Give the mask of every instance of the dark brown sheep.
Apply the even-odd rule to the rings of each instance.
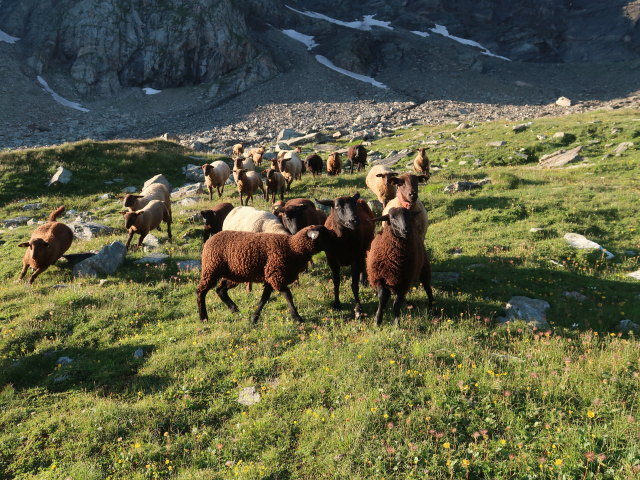
[[[362,144],[354,146],[348,148],[347,155],[348,158],[351,162],[350,173],[353,173],[354,166],[357,166],[357,171],[363,170],[367,162],[367,150]]]
[[[265,196],[265,200],[269,202],[269,196],[271,193],[271,203],[275,202],[275,196],[279,193],[281,201],[285,200],[284,199],[284,192],[286,188],[286,180],[282,173],[273,167],[263,171],[262,174],[265,178],[266,189]]]
[[[333,200],[315,200],[320,204],[331,207],[331,211],[325,223],[326,227],[335,233],[336,238],[331,247],[326,253],[328,265],[331,269],[334,289],[334,300],[331,306],[336,309],[341,309],[341,304],[339,298],[340,274],[340,266],[351,265],[351,286],[355,301],[355,314],[357,319],[362,312],[359,296],[359,281],[361,274],[364,281],[365,273],[365,259],[374,235],[373,213],[365,201],[357,193],[352,196],[340,197]]]
[[[342,161],[341,163],[341,157],[339,152],[334,152],[328,156],[327,161],[327,175],[332,176],[341,174]]]
[[[216,293],[232,312],[238,312],[237,305],[228,297],[228,289],[234,284],[245,282],[260,282],[265,285],[258,307],[250,319],[254,324],[258,321],[262,309],[268,300],[273,290],[281,292],[286,300],[292,317],[299,322],[303,321],[295,307],[289,285],[298,279],[299,274],[303,272],[314,254],[326,249],[331,242],[331,233],[323,226],[310,226],[292,236],[267,233],[257,233],[230,231],[223,231],[211,237],[203,246],[201,279],[197,289],[197,303],[201,321],[208,321],[205,301],[207,293],[211,288],[216,287]]]
[[[23,260],[23,267],[19,277],[19,281],[23,279],[29,267],[33,268],[33,273],[29,279],[29,284],[33,283],[37,276],[58,260],[69,248],[73,240],[73,232],[67,225],[57,222],[57,218],[64,210],[65,206],[60,206],[48,216],[48,222],[35,229],[32,233],[29,242],[22,242],[18,246],[23,247],[27,247]]]
[[[235,207],[230,203],[224,202],[216,205],[212,208],[208,210],[201,210],[201,215],[204,219],[204,236],[203,240],[206,241],[211,236],[221,231],[224,220],[230,211]]]
[[[314,177],[322,175],[323,164],[323,160],[318,154],[314,153],[305,158],[305,163],[308,167],[309,171],[311,172]]]
[[[129,233],[125,246],[128,249],[134,234],[139,233],[139,240],[137,246],[139,249],[147,234],[152,230],[156,229],[160,230],[160,225],[162,221],[166,222],[169,242],[172,240],[171,226],[172,218],[164,202],[157,200],[153,200],[142,209],[134,212],[128,211],[121,212],[124,217],[125,227]]]
[[[288,200],[286,203],[276,205],[274,203],[273,213],[277,215],[286,229],[293,235],[305,227],[312,225],[323,225],[327,218],[326,214],[317,208],[311,200],[299,198]]]
[[[392,292],[396,295],[393,307],[395,325],[399,326],[399,315],[407,293],[411,287],[419,282],[423,285],[429,300],[429,310],[433,307],[434,300],[430,284],[431,280],[431,265],[425,249],[423,240],[413,226],[413,217],[418,216],[419,212],[411,212],[405,208],[391,208],[388,214],[373,220],[389,222],[384,225],[382,232],[374,238],[367,256],[367,270],[369,283],[376,290],[379,300],[376,316],[377,326],[381,325],[385,308]]]

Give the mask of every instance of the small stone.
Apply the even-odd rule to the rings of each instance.
[[[583,302],[588,299],[587,298],[586,296],[578,292],[574,291],[566,291],[562,293],[564,297],[575,300],[579,302]]]
[[[633,332],[637,334],[640,333],[640,325],[637,324],[628,319],[625,319],[620,321],[618,325],[616,326],[616,330],[621,331],[619,332],[626,333]]]
[[[136,359],[142,359],[144,356],[144,352],[142,348],[138,348],[133,354],[133,357]]]
[[[59,357],[56,362],[58,364],[65,365],[73,363],[73,359],[69,357],[65,356],[61,356],[63,357]]]
[[[546,320],[546,316],[545,311],[550,308],[550,304],[544,300],[534,299],[522,296],[513,296],[508,302],[505,307],[508,321],[523,320],[532,326],[542,330],[550,329],[550,327]]]
[[[460,273],[456,272],[432,272],[432,282],[435,284],[439,284],[454,283],[460,281]]]
[[[246,387],[241,390],[238,397],[238,403],[247,406],[251,406],[260,402],[261,398],[259,393],[256,391],[255,386],[249,386],[251,387]]]
[[[113,195],[109,193],[106,193],[98,197],[99,200],[107,200],[112,198],[113,196]]]
[[[134,261],[135,264],[158,264],[166,262],[169,257],[169,255],[162,253],[153,253],[149,255]]]
[[[49,186],[56,184],[66,184],[70,182],[72,177],[72,172],[61,166],[60,165],[48,183]]]
[[[114,181],[112,182],[119,183],[123,183],[124,181],[124,179],[122,178],[116,178],[112,179]]]
[[[109,285],[113,283],[111,280],[107,279],[101,279],[99,282],[99,286],[102,287],[108,286]]]
[[[610,252],[597,243],[587,239],[587,238],[582,235],[575,233],[568,233],[564,235],[565,241],[571,246],[578,249],[582,249],[595,250],[593,249],[601,250],[606,255],[608,259],[614,258],[614,255]]]
[[[529,128],[529,125],[531,124],[519,124],[512,127],[513,132],[518,133],[522,132]]]
[[[193,205],[201,201],[201,199],[197,197],[188,197],[183,199],[178,202],[177,203],[182,206],[188,206]]]
[[[34,203],[30,204],[26,204],[22,206],[22,210],[34,210],[39,209],[42,207],[42,203]]]
[[[184,260],[182,261],[177,261],[176,264],[179,272],[186,272],[200,270],[201,266],[201,260]]]
[[[614,151],[614,155],[619,156],[623,153],[630,148],[634,146],[634,142],[623,142],[618,145]]]
[[[572,101],[569,98],[562,96],[556,100],[555,104],[559,106],[565,107],[569,107],[572,105]]]
[[[485,185],[491,183],[491,179],[487,178],[477,182],[473,182],[463,181],[457,182],[444,188],[444,193],[455,193],[459,192],[480,189]]]
[[[529,232],[534,233],[543,232],[544,230],[544,228],[538,227],[534,227],[530,228]]]
[[[470,125],[466,123],[462,122],[464,123],[460,123],[456,126],[456,130],[461,130],[470,128]]]
[[[506,141],[491,141],[486,144],[486,146],[493,147],[501,147],[506,145]]]
[[[129,194],[135,193],[137,190],[138,189],[134,186],[128,186],[121,190],[122,193]]]
[[[34,218],[32,218],[28,220],[26,224],[30,226],[37,224],[39,222]]]
[[[152,234],[147,234],[142,243],[144,246],[152,248],[156,248],[160,246],[160,243],[158,238]]]
[[[466,165],[467,163],[467,161],[461,160],[463,161],[459,161],[458,164],[461,165]]]
[[[537,140],[542,141],[546,140],[547,138],[547,136],[542,134],[537,134],[539,135],[536,135]]]

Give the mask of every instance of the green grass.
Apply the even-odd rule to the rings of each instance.
[[[640,111],[619,110],[556,118],[535,119],[527,131],[515,134],[506,122],[486,123],[461,131],[450,125],[414,127],[375,141],[370,149],[381,152],[418,147],[423,141],[446,139],[426,152],[440,167],[420,194],[431,216],[427,240],[435,272],[460,272],[460,281],[435,285],[437,313],[427,316],[424,292],[412,290],[398,329],[390,326],[390,310],[381,329],[372,324],[377,300],[370,287],[361,291],[367,318],[356,321],[349,312],[330,311],[331,280],[323,254],[292,289],[298,309],[307,322],[300,327],[289,318],[285,301],[276,295],[265,308],[259,326],[251,327],[247,319],[258,302],[262,288],[231,290],[242,312],[233,316],[212,292],[207,299],[211,322],[203,325],[196,319],[195,288],[199,273],[178,273],[174,261],[200,257],[199,225],[188,218],[211,203],[205,197],[197,206],[174,206],[174,244],[165,243],[165,232],[155,234],[172,260],[159,268],[133,264],[142,252],[129,253],[123,266],[101,286],[99,279],[72,280],[71,269],[61,264],[40,275],[33,287],[15,283],[23,250],[16,245],[28,237],[33,227],[25,226],[1,232],[0,256],[0,479],[141,479],[146,478],[225,479],[588,478],[638,478],[640,467],[638,394],[640,354],[636,338],[614,331],[621,318],[640,322],[640,285],[625,274],[640,268],[640,256],[623,253],[640,250],[638,186],[640,175]],[[69,252],[86,251],[125,237],[118,201],[97,199],[162,172],[177,186],[182,182],[181,166],[198,161],[174,143],[156,141],[84,142],[49,148],[0,153],[0,219],[29,214],[43,220],[57,205],[93,213],[97,221],[119,228],[116,234],[73,244]],[[524,324],[496,325],[495,320],[513,294],[548,300],[551,332],[533,331]],[[367,198],[363,173],[294,183],[292,196],[331,198],[358,190]],[[535,162],[543,153],[584,144],[586,158],[579,168],[538,170]],[[568,232],[581,233],[617,254],[614,259],[569,248],[561,237]],[[489,176],[493,184],[469,193],[443,194],[443,187],[455,181]],[[71,183],[53,190],[43,185],[60,163],[75,172]],[[249,408],[236,402],[241,388],[255,386],[262,400]],[[344,303],[353,306],[345,271],[341,293]],[[621,156],[610,155],[623,140],[636,144]],[[564,291],[579,291],[588,298],[581,303],[564,297]],[[566,146],[550,141],[555,131],[567,132]],[[43,202],[41,210],[23,213],[22,203]],[[224,198],[238,205],[238,194],[227,189]],[[492,140],[507,140],[505,148],[485,147]],[[125,178],[124,184],[103,184],[113,178]],[[63,355],[75,360],[70,364],[57,364]],[[255,199],[255,207],[268,208],[263,199]],[[142,359],[133,358],[138,347],[145,351]],[[484,161],[474,168],[473,157]]]

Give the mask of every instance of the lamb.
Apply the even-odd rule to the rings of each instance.
[[[430,162],[425,152],[427,150],[424,148],[420,148],[417,155],[414,160],[413,165],[414,170],[419,174],[425,175],[428,179],[430,175]]]
[[[322,158],[317,154],[315,153],[308,156],[305,160],[305,162],[308,167],[310,171],[314,177],[322,175],[323,162]]]
[[[255,165],[251,156],[246,158],[240,157],[238,157],[234,159],[234,172],[239,169],[243,168],[251,171],[255,171]]]
[[[210,238],[203,247],[201,280],[197,288],[197,300],[199,315],[202,322],[209,321],[205,302],[207,293],[211,288],[216,287],[216,292],[225,305],[233,312],[238,312],[238,307],[228,296],[229,286],[242,282],[263,282],[264,288],[258,307],[251,317],[251,323],[256,324],[262,311],[273,290],[280,291],[287,301],[290,313],[295,320],[303,322],[294,304],[289,285],[298,279],[299,274],[305,270],[312,255],[327,248],[331,241],[331,233],[323,226],[310,226],[291,236],[266,233],[250,233],[230,231],[223,231]]]
[[[348,159],[351,161],[350,173],[353,173],[354,166],[357,165],[357,171],[363,170],[366,164],[367,160],[367,151],[363,145],[360,144],[355,146],[349,147],[347,154]]]
[[[252,159],[253,163],[259,166],[261,166],[263,158],[263,156],[265,152],[265,148],[261,146],[262,147],[257,147],[252,149],[249,151],[249,155]]]
[[[331,176],[335,175],[339,175],[341,172],[341,168],[342,164],[339,152],[334,152],[328,156],[327,161],[327,175]]]
[[[384,225],[382,232],[374,238],[367,256],[366,263],[369,283],[376,290],[379,302],[376,314],[376,325],[381,326],[385,308],[392,292],[397,296],[393,304],[394,324],[399,325],[400,310],[405,300],[406,295],[410,288],[419,281],[424,288],[429,300],[429,310],[433,307],[434,301],[431,286],[431,265],[425,249],[423,239],[413,225],[412,219],[421,213],[402,208],[393,207],[389,210],[388,214],[374,219],[373,221],[384,221],[389,223]]]
[[[357,193],[352,196],[339,197],[334,200],[315,200],[320,204],[331,207],[331,211],[324,225],[335,234],[336,238],[331,247],[326,252],[327,261],[331,270],[334,289],[334,300],[331,306],[335,309],[342,309],[339,297],[340,275],[340,266],[351,265],[351,286],[355,302],[355,315],[358,319],[362,312],[359,296],[359,287],[358,282],[361,274],[365,275],[365,258],[374,235],[373,214],[365,201]]]
[[[315,204],[310,200],[302,198],[290,199],[285,203],[274,205],[273,213],[279,217],[282,223],[289,233],[294,234],[306,227],[312,225],[323,225],[326,221],[327,217],[325,213],[315,207]]]
[[[31,285],[38,276],[50,266],[54,264],[69,248],[73,240],[73,231],[66,225],[57,221],[57,217],[64,211],[65,206],[60,206],[49,215],[47,223],[36,228],[32,233],[29,242],[21,242],[18,246],[27,248],[22,261],[23,265],[22,272],[19,274],[18,281],[23,279],[29,267],[34,271],[27,282]]]
[[[235,158],[241,156],[244,152],[244,147],[242,143],[238,143],[238,144],[233,145],[232,150],[232,156]]]
[[[240,194],[240,204],[243,206],[243,195],[246,195],[246,201],[244,205],[248,205],[249,200],[253,201],[253,195],[258,189],[262,191],[264,197],[266,194],[262,180],[258,174],[254,171],[250,171],[243,168],[242,169],[234,170],[234,176],[236,183],[237,189]]]
[[[392,199],[396,196],[397,186],[390,180],[399,174],[386,167],[387,166],[377,165],[370,169],[365,180],[366,184],[369,188],[377,197],[384,207]]]
[[[231,173],[229,166],[223,161],[216,161],[211,164],[207,163],[202,166],[206,186],[209,191],[210,199],[211,201],[213,198],[213,188],[215,187],[220,198],[222,195],[224,190],[224,186]]]
[[[228,213],[222,225],[222,230],[225,231],[229,230],[249,232],[275,233],[288,235],[289,233],[284,227],[275,214],[246,206],[240,206],[233,209]]]
[[[387,215],[391,208],[402,207],[407,208],[411,211],[416,212],[420,213],[412,219],[412,223],[419,236],[424,240],[428,226],[428,219],[427,212],[423,204],[418,198],[418,186],[420,181],[425,181],[429,178],[424,175],[415,175],[407,173],[391,179],[391,181],[397,186],[396,197],[388,202],[386,206],[383,210],[383,215]]]
[[[230,211],[234,208],[232,204],[224,202],[216,205],[212,208],[208,210],[203,210],[200,212],[204,220],[204,236],[203,241],[206,241],[209,237],[222,230],[223,223]]]
[[[169,190],[165,185],[158,183],[153,183],[143,189],[140,195],[128,194],[123,197],[123,206],[127,208],[130,211],[136,211],[142,209],[153,200],[159,200],[165,203],[166,206],[171,214],[171,203]]]
[[[296,152],[292,152],[290,158],[285,158],[284,152],[279,152],[277,159],[278,170],[282,173],[286,180],[287,184],[287,191],[290,191],[292,180],[301,178],[302,166],[302,162]]]
[[[282,202],[284,199],[284,192],[286,188],[286,180],[284,176],[278,171],[274,168],[270,168],[263,171],[262,175],[266,177],[265,183],[267,188],[266,189],[265,200],[269,202],[269,194],[271,193],[272,197],[270,202],[275,202],[275,197],[278,192]]]
[[[135,233],[139,233],[139,240],[137,246],[139,249],[147,234],[152,230],[157,228],[159,231],[162,220],[167,224],[168,240],[172,241],[171,225],[172,221],[171,215],[164,203],[158,200],[153,200],[143,208],[137,211],[122,211],[124,217],[125,227],[129,232],[128,238],[125,245],[127,250]]]

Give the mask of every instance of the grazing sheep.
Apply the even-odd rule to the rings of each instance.
[[[263,171],[262,175],[266,177],[265,184],[266,182],[266,187],[265,200],[269,202],[269,194],[271,193],[272,197],[270,202],[275,202],[275,197],[278,192],[282,202],[284,199],[284,192],[286,188],[286,180],[284,176],[278,171],[274,168],[270,168]]]
[[[331,269],[334,289],[334,300],[331,306],[336,309],[341,309],[341,304],[339,298],[340,274],[340,266],[351,265],[351,286],[355,301],[355,315],[358,319],[362,312],[359,296],[359,287],[358,282],[362,273],[362,280],[364,280],[365,268],[365,257],[374,235],[373,215],[367,203],[357,193],[353,196],[339,197],[334,200],[315,200],[320,204],[331,207],[331,211],[325,223],[326,227],[335,233],[336,238],[332,245],[326,252],[327,261]]]
[[[129,211],[135,211],[140,210],[152,201],[157,200],[163,201],[171,214],[171,203],[169,190],[165,185],[158,183],[154,183],[143,189],[140,195],[128,194],[123,197],[123,206],[129,209]]]
[[[384,207],[392,199],[396,196],[396,185],[390,180],[399,174],[385,166],[377,165],[370,169],[365,180],[367,186],[377,197]]]
[[[257,147],[252,149],[249,151],[249,155],[252,159],[255,165],[261,166],[263,158],[263,156],[265,152],[265,148],[261,146],[262,147]]]
[[[236,207],[228,213],[222,225],[222,230],[225,231],[229,230],[249,232],[277,233],[288,235],[289,233],[284,227],[276,215],[271,213],[246,206]]]
[[[232,209],[234,208],[232,204],[224,202],[226,203],[220,203],[208,210],[203,210],[200,212],[204,220],[204,236],[203,241],[206,241],[209,237],[222,230],[224,220]]]
[[[224,190],[224,186],[231,173],[229,166],[223,161],[216,161],[211,164],[206,164],[202,165],[204,175],[205,185],[209,191],[210,199],[211,201],[213,197],[213,188],[215,187],[220,198],[222,195]]]
[[[405,208],[391,208],[388,214],[373,220],[389,222],[384,225],[382,232],[373,239],[370,250],[367,255],[366,263],[369,283],[376,290],[379,300],[376,316],[377,326],[381,325],[385,308],[392,292],[397,296],[393,304],[394,324],[398,326],[401,307],[410,288],[420,281],[424,288],[429,300],[429,308],[432,308],[434,301],[430,284],[431,278],[431,265],[423,243],[423,239],[414,228],[412,220],[420,212],[412,212]]]
[[[262,191],[264,197],[266,194],[262,180],[258,174],[254,171],[250,171],[244,168],[242,169],[234,170],[234,176],[236,183],[237,189],[240,194],[240,204],[243,205],[243,194],[247,196],[246,201],[244,205],[248,205],[249,200],[253,201],[253,195],[258,189]]]
[[[314,177],[322,175],[323,162],[322,158],[317,154],[315,153],[310,155],[305,159],[305,163]]]
[[[413,225],[420,237],[424,240],[428,226],[428,219],[427,212],[423,204],[418,198],[418,190],[419,182],[428,180],[428,177],[424,175],[415,175],[407,173],[397,177],[393,177],[391,181],[397,186],[396,197],[388,202],[386,206],[383,210],[383,215],[387,214],[391,208],[402,207],[406,208],[414,212],[420,212],[417,216],[412,219]]]
[[[286,180],[287,184],[287,191],[290,191],[292,180],[301,178],[302,166],[303,164],[296,152],[292,152],[290,158],[285,158],[284,152],[280,152],[276,160],[278,166],[278,170],[282,173]]]
[[[363,170],[366,164],[367,160],[367,150],[362,144],[354,146],[348,148],[347,155],[348,158],[351,162],[350,173],[353,173],[354,166],[357,165],[357,171]]]
[[[420,148],[417,155],[414,160],[413,165],[414,170],[419,174],[425,175],[428,179],[430,175],[430,162],[425,152],[427,150],[424,148]]]
[[[279,217],[282,223],[289,233],[294,234],[306,227],[312,225],[322,225],[326,222],[327,214],[316,208],[315,204],[310,200],[302,198],[290,199],[285,203],[279,202],[273,205],[273,213]]]
[[[235,158],[241,156],[244,152],[244,147],[242,143],[238,143],[238,144],[233,145],[232,150],[232,156]]]
[[[327,175],[331,176],[336,175],[340,175],[341,171],[342,164],[339,152],[334,152],[328,156],[327,161]]]
[[[251,156],[246,158],[240,157],[238,157],[234,159],[234,172],[239,169],[243,168],[251,171],[255,171],[255,165]]]
[[[22,263],[23,267],[18,279],[22,280],[30,266],[33,272],[28,282],[32,284],[37,277],[50,266],[56,262],[69,248],[73,240],[73,232],[67,225],[57,222],[56,218],[64,211],[65,206],[60,206],[48,216],[48,222],[36,228],[32,233],[29,242],[23,242],[17,245],[23,247],[27,247]]]
[[[253,324],[257,323],[261,312],[273,290],[281,292],[287,301],[290,313],[295,320],[303,322],[294,304],[289,285],[298,279],[299,274],[305,270],[313,254],[326,249],[331,240],[331,233],[323,226],[310,226],[292,236],[263,233],[250,233],[230,231],[223,231],[210,238],[203,247],[201,280],[197,288],[197,302],[200,319],[204,322],[209,321],[206,309],[206,295],[211,288],[216,287],[216,293],[232,312],[238,312],[238,307],[228,296],[229,286],[242,282],[263,282],[264,288],[258,307],[250,319]]]
[[[143,208],[137,211],[122,211],[124,217],[125,227],[129,232],[128,238],[125,245],[127,250],[135,233],[139,233],[139,240],[137,246],[139,249],[147,234],[152,230],[157,228],[159,231],[162,220],[167,224],[168,240],[172,241],[171,225],[172,221],[171,215],[164,203],[158,200],[153,200]]]

